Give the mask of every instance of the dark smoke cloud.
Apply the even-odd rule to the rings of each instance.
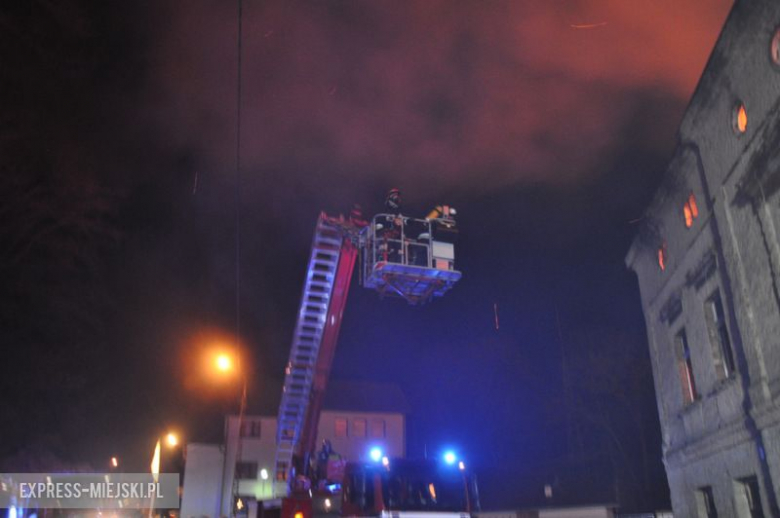
[[[315,192],[325,185],[367,185],[390,176],[397,182],[488,190],[520,182],[567,183],[592,176],[600,161],[621,146],[622,134],[615,129],[630,126],[641,91],[661,92],[654,97],[686,100],[691,94],[731,2],[727,0],[703,1],[452,2],[431,0],[423,2],[244,2],[243,156],[247,169],[256,171],[293,170]],[[224,170],[232,160],[235,138],[236,8],[232,2],[171,2],[148,15],[154,33],[145,104],[166,142],[197,154],[213,168]],[[643,144],[652,151],[668,152],[670,120],[638,120],[659,129]]]

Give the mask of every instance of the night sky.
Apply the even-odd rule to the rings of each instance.
[[[422,216],[436,203],[456,206],[461,230],[457,260],[464,279],[445,297],[421,308],[377,296],[353,283],[334,365],[334,378],[398,383],[411,403],[409,456],[446,444],[457,446],[476,467],[526,466],[622,453],[622,477],[664,499],[658,424],[637,283],[622,261],[674,147],[677,127],[732,2],[728,1],[379,1],[243,2],[241,174],[236,176],[237,5],[222,1],[93,2],[33,0],[0,7],[0,93],[2,97],[0,305],[0,457],[7,466],[89,465],[102,470],[111,455],[122,457],[128,468],[145,469],[156,437],[172,425],[192,441],[218,441],[224,412],[237,410],[239,386],[213,386],[195,374],[196,353],[210,335],[234,333],[236,316],[236,184],[240,192],[240,329],[250,369],[250,409],[275,414],[314,224],[320,210],[344,214],[357,202],[370,214],[381,210],[385,191],[400,187],[407,215]],[[643,450],[652,459],[640,466]]]

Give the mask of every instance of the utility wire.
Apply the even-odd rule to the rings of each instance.
[[[240,343],[241,333],[240,302],[240,290],[241,286],[240,263],[241,228],[240,190],[241,186],[241,119],[242,97],[242,0],[238,0],[237,63],[237,84],[236,107],[236,142],[235,165],[235,284],[236,291],[235,296],[235,307],[236,311],[235,322],[235,329],[237,344]]]
[[[241,212],[240,208],[241,172],[241,119],[242,97],[242,13],[243,9],[242,0],[237,0],[238,7],[237,54],[236,124],[235,177],[235,309],[235,329],[237,353],[239,360],[239,375],[242,381],[242,390],[238,421],[237,445],[232,488],[232,497],[230,516],[235,516],[238,496],[238,486],[239,474],[237,468],[242,459],[242,432],[244,416],[246,410],[247,370],[247,362],[242,361],[243,351],[240,347],[241,341],[241,306],[240,302],[241,282],[240,256],[241,240]]]

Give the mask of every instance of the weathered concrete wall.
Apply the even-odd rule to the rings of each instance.
[[[780,68],[771,58],[770,47],[780,25],[780,3],[775,0],[736,1],[680,127],[679,146],[625,261],[637,274],[648,333],[662,432],[664,454],[675,516],[700,516],[703,504],[702,488],[711,488],[718,516],[741,516],[744,512],[744,478],[757,477],[765,516],[780,514],[777,508],[780,476],[780,251]],[[719,347],[706,313],[709,299],[719,293],[736,372],[725,378],[717,366]],[[688,341],[691,368],[699,397],[694,402],[685,402],[680,374],[679,347],[674,338],[683,330]],[[700,213],[688,229],[682,208],[692,193]],[[736,107],[742,104],[747,112],[747,129],[742,133],[734,129]],[[658,249],[666,248],[665,269],[659,268]]]

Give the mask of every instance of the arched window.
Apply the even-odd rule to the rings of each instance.
[[[691,228],[695,220],[699,214],[698,208],[695,197],[693,193],[691,193],[685,203],[683,208],[684,218],[686,228]]]
[[[738,102],[735,106],[733,111],[732,118],[732,123],[734,131],[737,135],[741,135],[745,133],[747,128],[748,121],[748,117],[744,103]]]

